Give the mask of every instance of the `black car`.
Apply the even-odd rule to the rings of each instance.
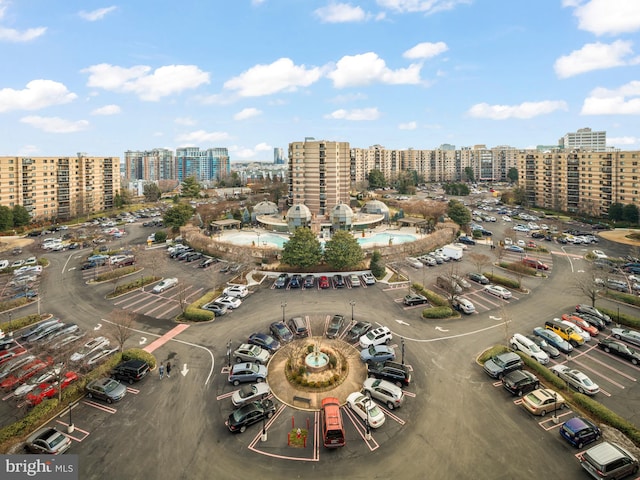
[[[396,362],[388,361],[383,363],[371,363],[367,365],[368,375],[371,378],[377,378],[387,380],[401,387],[410,385],[411,375],[409,370],[406,365]]]
[[[137,359],[131,359],[117,365],[111,372],[110,376],[115,379],[126,381],[130,384],[142,380],[150,371],[149,365],[145,361]]]
[[[346,286],[343,275],[338,274],[333,277],[334,288],[343,288]]]
[[[477,283],[479,283],[483,285],[487,285],[490,283],[489,279],[480,273],[470,272],[472,273],[468,273],[468,275],[469,279]]]
[[[293,338],[293,334],[289,329],[283,321],[277,321],[270,324],[270,331],[273,335],[281,344],[290,342]]]
[[[199,263],[198,267],[201,268],[207,268],[214,264],[217,260],[213,258],[206,258]]]
[[[274,286],[278,289],[286,288],[289,282],[289,275],[285,273],[281,273],[278,277],[275,282]]]
[[[531,237],[536,239],[540,239],[545,238],[545,234],[541,232],[537,231],[535,231],[531,233]]]
[[[533,374],[524,370],[514,370],[503,376],[502,381],[503,387],[513,395],[517,396],[521,396],[524,394],[539,388],[540,384],[539,379]]]
[[[199,252],[191,252],[190,254],[186,256],[184,260],[189,263],[190,262],[192,262],[196,260],[200,260],[203,256],[203,254]]]
[[[272,336],[267,334],[261,333],[252,333],[248,339],[248,343],[259,346],[267,350],[272,354],[280,348],[280,343]]]
[[[372,329],[372,324],[368,322],[359,321],[353,325],[349,331],[346,336],[346,341],[352,342],[358,340],[361,336],[365,334]]]
[[[289,284],[289,288],[294,289],[296,289],[301,288],[302,284],[302,279],[301,275],[297,274],[294,274],[291,278]]]
[[[597,328],[601,331],[606,328],[606,323],[601,318],[591,315],[587,313],[574,312],[572,314],[584,320],[591,325]]]
[[[533,342],[552,358],[556,358],[560,356],[560,351],[554,346],[550,344],[544,339],[538,336],[534,335],[526,335],[526,339],[527,338]]]
[[[634,365],[638,365],[640,362],[640,352],[637,351],[620,342],[608,338],[604,338],[599,341],[598,347],[608,353],[612,353],[630,361]]]
[[[262,400],[249,403],[235,410],[229,415],[228,419],[225,423],[231,432],[242,432],[246,431],[247,427],[261,421],[265,418],[269,419],[273,416],[276,410],[276,406],[273,401],[267,399]]]
[[[344,322],[344,316],[339,314],[333,316],[328,325],[326,333],[327,338],[336,338]]]
[[[413,306],[417,305],[426,304],[428,303],[428,299],[424,296],[419,294],[409,294],[404,297],[403,302],[405,305],[409,306]]]
[[[476,245],[476,241],[471,238],[472,237],[464,236],[460,236],[458,239],[459,242],[468,245]]]
[[[315,277],[312,275],[306,275],[304,279],[303,285],[305,289],[309,288],[313,288],[315,285]]]

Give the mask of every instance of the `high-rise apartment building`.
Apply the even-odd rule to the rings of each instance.
[[[350,170],[351,162],[349,142],[318,141],[312,138],[307,138],[302,142],[293,142],[288,145],[288,179],[289,201],[291,205],[302,203],[309,209],[312,215],[321,216],[328,215],[333,207],[340,203],[349,203],[350,197],[349,193],[351,177]]]
[[[227,148],[210,148],[202,151],[197,147],[185,147],[176,149],[176,178],[181,181],[188,177],[193,176],[200,182],[205,182],[218,180],[229,175],[230,171],[230,159]]]
[[[596,152],[603,152],[607,150],[606,143],[606,131],[592,131],[591,128],[582,128],[575,132],[566,133],[562,138],[559,139],[559,147],[565,150],[574,150],[579,149],[588,150]]]
[[[274,147],[274,164],[278,165],[282,165],[286,163],[285,162],[284,149],[280,147],[276,147],[275,149]]]
[[[606,216],[611,203],[632,204],[640,204],[640,151],[617,151],[597,152],[580,150],[572,151],[560,150],[545,152],[526,150],[518,154],[519,185],[525,189],[528,205],[575,213],[580,213],[597,217]]]
[[[168,149],[159,148],[148,151],[125,151],[124,174],[125,178],[129,181],[140,180],[156,181],[161,180],[171,180],[176,178],[176,168],[174,156],[172,151]]]
[[[90,157],[80,152],[76,157],[24,157],[16,156],[0,157],[0,205],[11,208],[16,205],[24,206],[34,220],[42,221],[53,220],[64,220],[114,208],[114,197],[120,190],[120,159],[116,157]]]

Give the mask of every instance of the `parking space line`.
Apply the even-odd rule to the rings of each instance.
[[[370,450],[373,451],[380,447],[374,438],[371,434],[371,440],[366,440],[366,431],[359,418],[347,407],[340,409],[345,411],[346,415],[354,426],[356,430]]]
[[[378,409],[379,407],[385,414],[385,415],[389,417],[401,425],[405,425],[406,421],[397,416],[389,410],[380,405],[378,405]]]
[[[82,429],[81,429],[74,424],[74,432],[80,432],[84,434],[80,439],[76,436],[66,433],[67,436],[73,440],[78,441],[76,442],[81,442],[87,438],[90,434],[91,433]],[[69,428],[69,424],[60,420],[56,420],[56,422]]]
[[[83,400],[82,402],[86,405],[87,405],[111,414],[115,414],[117,411],[115,408],[109,407],[98,403],[91,400]]]
[[[415,393],[404,390],[403,391],[404,395],[415,399],[416,395]]]
[[[188,328],[190,327],[187,323],[178,325],[158,339],[143,348],[144,351],[151,353]]]
[[[538,423],[545,431],[549,431],[556,428],[560,428],[561,424],[558,420],[562,417],[569,415],[574,412],[570,410],[566,412],[559,415],[555,414],[555,421],[553,416],[545,420],[538,422]],[[552,424],[548,427],[549,422]]]
[[[597,359],[590,356],[589,358],[595,362],[634,382],[638,381],[637,379]],[[613,355],[602,352],[598,352],[603,355],[622,364],[627,364],[632,367],[634,366],[630,362],[626,362],[619,359]]]
[[[140,393],[140,390],[127,386],[126,388],[127,392],[132,394],[136,395]]]
[[[231,397],[237,390],[236,390],[217,396],[216,399],[218,401]]]
[[[600,373],[594,369],[577,360],[572,361],[582,367],[583,370],[587,370],[595,374],[606,381],[612,384],[621,389],[627,388],[623,385],[611,379]],[[605,393],[605,395],[609,396],[611,395],[605,392],[601,389],[600,392]]]

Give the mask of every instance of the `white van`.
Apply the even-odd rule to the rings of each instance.
[[[518,350],[533,358],[542,364],[547,364],[549,361],[549,357],[547,353],[541,350],[539,346],[522,334],[516,333],[510,340],[510,345],[514,350]]]
[[[408,264],[414,268],[423,268],[424,266],[422,262],[416,258],[414,257],[406,257],[406,259],[405,259]]]
[[[9,266],[9,261],[7,260],[0,260],[0,270],[3,269],[8,268]]]

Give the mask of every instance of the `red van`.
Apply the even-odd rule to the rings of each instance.
[[[545,270],[545,271],[549,269],[548,265],[545,264],[539,260],[526,257],[522,259],[522,263],[526,266],[538,270]]]
[[[334,448],[343,447],[345,444],[345,435],[339,401],[336,397],[328,397],[323,399],[321,403],[322,409],[323,435],[323,443],[326,448]]]

